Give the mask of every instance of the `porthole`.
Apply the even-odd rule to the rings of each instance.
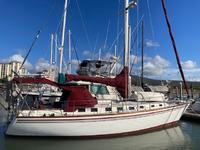
[[[123,107],[117,107],[117,111],[120,112],[118,111],[123,111]]]
[[[91,108],[91,112],[98,112],[98,109],[96,108]]]
[[[129,107],[129,110],[134,110],[136,108],[132,107]]]
[[[85,108],[78,108],[78,112],[85,112]]]
[[[112,111],[111,107],[107,107],[106,109],[105,107],[105,111]]]
[[[140,106],[141,109],[144,109],[144,106]]]

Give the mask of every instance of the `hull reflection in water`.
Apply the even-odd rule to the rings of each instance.
[[[6,123],[7,121],[7,113],[8,115],[7,111],[5,111],[0,105],[0,124]]]
[[[158,150],[163,149],[188,149],[191,144],[189,138],[185,137],[180,127],[176,127],[172,128],[155,132],[136,136],[132,136],[120,138],[105,139],[85,140],[74,140],[60,139],[52,138],[54,139],[42,138],[12,138],[10,137],[6,138],[6,149],[10,149],[8,150],[15,149],[20,149],[22,150],[27,148],[30,150],[40,149],[47,150],[57,150],[55,149],[64,150],[68,149],[81,150],[100,150],[104,149],[115,150],[123,150],[144,149],[148,148],[148,150],[151,149],[155,150],[158,149]]]

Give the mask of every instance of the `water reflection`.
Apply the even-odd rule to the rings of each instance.
[[[7,114],[7,112],[3,110],[3,107],[2,109],[0,105],[0,150],[4,150],[5,148],[5,143],[4,132],[6,128]]]
[[[29,149],[30,150],[36,150],[34,149],[41,150],[64,150],[68,149],[75,150],[101,150],[105,149],[114,150],[125,150],[142,149],[146,149],[146,148],[155,150],[158,149],[158,150],[163,149],[190,149],[190,143],[188,137],[185,137],[180,127],[174,127],[176,128],[172,128],[165,130],[155,132],[142,135],[125,137],[121,138],[106,139],[86,140],[70,140],[64,139],[32,138],[14,138],[6,137],[5,142],[5,149],[8,150],[17,150],[15,149],[25,150]]]

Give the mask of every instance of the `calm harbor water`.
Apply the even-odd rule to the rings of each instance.
[[[178,150],[188,150],[192,149],[196,150],[200,149],[200,123],[195,123],[184,121],[180,121],[180,126],[160,131],[150,133],[136,136],[130,136],[118,138],[86,140],[73,140],[63,139],[33,138],[17,138],[5,137],[4,134],[6,117],[5,116],[5,112],[1,110],[0,113],[0,150],[18,150],[16,149],[25,150],[67,150],[65,149],[72,150],[108,150],[106,149],[113,150],[141,150],[145,149],[152,150],[164,150],[169,149],[169,150],[173,149]]]

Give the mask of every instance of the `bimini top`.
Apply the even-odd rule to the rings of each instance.
[[[92,76],[100,75],[103,76],[108,76],[110,73],[110,71],[112,67],[112,62],[108,61],[100,60],[83,60],[80,64],[78,70],[77,69],[77,74],[81,75]]]

